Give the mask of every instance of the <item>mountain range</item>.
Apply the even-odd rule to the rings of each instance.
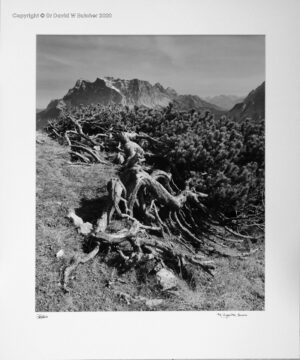
[[[43,128],[47,125],[48,119],[57,117],[62,108],[66,107],[93,104],[100,104],[104,105],[115,104],[119,104],[130,107],[137,106],[151,108],[162,108],[168,106],[171,102],[177,110],[189,110],[194,109],[198,111],[209,110],[216,114],[226,114],[229,107],[229,100],[234,105],[228,113],[233,116],[249,116],[253,112],[258,113],[258,116],[264,116],[264,83],[259,87],[251,92],[242,102],[238,97],[226,96],[211,98],[211,102],[206,101],[196,95],[180,95],[173,89],[169,87],[165,88],[159,83],[152,85],[147,81],[136,79],[126,80],[110,77],[98,78],[93,82],[81,79],[76,81],[75,86],[69,90],[63,98],[50,101],[46,109],[37,112],[37,128]],[[241,102],[235,103],[240,100]]]
[[[75,86],[69,90],[65,96],[61,99],[52,100],[48,105],[46,109],[37,114],[37,118],[44,123],[46,119],[53,118],[57,116],[61,108],[65,106],[77,106],[81,104],[85,105],[92,104],[100,104],[104,105],[115,104],[119,104],[130,107],[137,106],[141,106],[150,108],[161,107],[165,107],[172,102],[175,108],[182,110],[189,110],[193,108],[196,110],[210,110],[216,112],[223,112],[219,107],[206,101],[195,95],[180,95],[173,89],[169,87],[165,88],[159,83],[152,85],[148,81],[136,79],[126,80],[110,77],[98,78],[93,82],[81,79],[76,81]]]

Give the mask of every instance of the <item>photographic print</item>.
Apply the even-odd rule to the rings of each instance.
[[[265,245],[264,240],[265,218],[265,35],[36,35],[36,287],[35,302],[37,312],[132,311],[238,311],[265,310]]]

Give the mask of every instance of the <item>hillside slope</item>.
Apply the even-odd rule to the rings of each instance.
[[[216,258],[217,270],[214,279],[207,279],[201,270],[196,274],[198,287],[193,291],[184,282],[177,293],[161,293],[151,275],[143,279],[135,269],[118,273],[114,266],[114,260],[110,255],[103,252],[90,263],[80,266],[73,275],[71,283],[71,292],[65,294],[60,287],[60,270],[71,257],[79,252],[88,251],[89,244],[84,244],[83,239],[66,217],[69,208],[74,208],[77,214],[86,221],[95,222],[106,191],[106,183],[116,173],[116,167],[111,164],[77,165],[71,163],[67,147],[61,146],[44,134],[37,133],[36,162],[37,181],[36,192],[36,312],[57,311],[85,311],[150,310],[262,310],[264,305],[264,254],[263,247],[252,257],[242,260],[235,258]],[[117,294],[126,293],[133,297],[142,296],[148,299],[162,299],[162,304],[155,306],[126,301]],[[65,258],[59,259],[55,256],[59,250],[64,250]],[[117,220],[113,225],[118,228]]]

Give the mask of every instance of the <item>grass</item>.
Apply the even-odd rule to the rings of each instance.
[[[97,164],[90,166],[71,165],[67,149],[43,134],[37,131],[36,164],[36,312],[81,311],[175,310],[264,310],[264,247],[261,243],[256,254],[246,259],[215,257],[217,270],[214,278],[209,279],[200,271],[194,274],[198,284],[195,290],[190,289],[183,280],[177,293],[162,294],[159,289],[153,276],[141,279],[140,273],[134,269],[119,275],[113,265],[113,255],[100,254],[92,261],[79,267],[73,275],[70,286],[72,291],[64,294],[59,285],[61,267],[66,263],[66,259],[56,259],[56,253],[62,248],[68,260],[76,253],[84,251],[84,238],[78,234],[74,227],[66,217],[69,208],[74,208],[77,214],[87,221],[95,222],[106,191],[106,182],[117,172],[113,164],[105,165]],[[149,299],[160,298],[164,300],[162,304],[150,308],[142,303],[127,304],[123,299],[117,296],[118,291],[134,296],[143,296]]]

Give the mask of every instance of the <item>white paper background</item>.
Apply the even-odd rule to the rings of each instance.
[[[0,359],[65,359],[196,358],[299,358],[299,245],[300,223],[299,217],[300,183],[300,101],[300,25],[300,2],[291,0],[211,1],[140,0],[132,1],[117,0],[109,1],[30,1],[4,0],[2,4],[2,24],[0,150],[0,200],[0,282]],[[214,312],[50,313],[48,319],[38,320],[34,311],[35,243],[35,54],[36,34],[266,34],[266,226],[266,312],[248,312],[248,317],[222,319]],[[11,18],[13,13],[40,12],[113,12],[113,19],[63,19],[47,19],[21,20]]]

